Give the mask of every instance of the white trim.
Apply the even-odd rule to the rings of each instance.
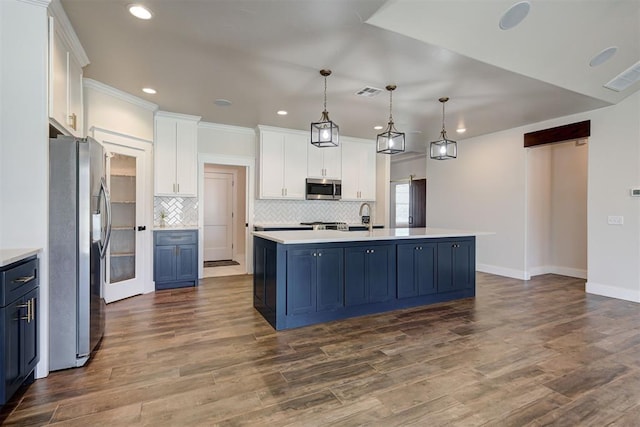
[[[18,1],[36,6],[45,7],[45,8],[49,6],[51,0],[18,0]]]
[[[144,258],[143,262],[144,284],[144,293],[149,293],[155,291],[155,284],[153,280],[153,253],[154,255],[153,240],[154,208],[153,204],[154,200],[153,195],[153,170],[154,166],[153,161],[153,146],[150,141],[121,133],[94,127],[90,127],[91,137],[102,143],[106,142],[114,145],[118,145],[144,151],[144,166],[145,170],[144,183],[146,191],[143,191],[144,199],[141,207],[147,212],[144,216],[146,224],[137,224],[140,225],[146,225],[147,231],[143,232],[143,236],[146,240],[143,245],[144,248],[143,253]]]
[[[88,88],[93,89],[102,93],[113,97],[132,104],[153,112],[157,111],[159,107],[158,105],[145,100],[105,84],[89,78],[83,78],[83,88]]]
[[[198,125],[199,128],[208,129],[226,132],[246,135],[250,135],[255,136],[256,132],[253,128],[249,128],[237,126],[216,123],[208,122],[200,122]]]
[[[633,302],[640,303],[640,290],[633,290],[625,289],[613,286],[595,283],[591,282],[587,282],[585,287],[585,291],[590,294],[598,295],[608,297],[629,301]]]
[[[59,32],[64,41],[74,55],[81,67],[87,66],[90,62],[90,61],[75,32],[62,5],[59,0],[52,0],[48,9],[52,17],[57,21],[57,25],[55,25],[55,30]],[[35,3],[33,0],[30,3]]]
[[[89,129],[90,135],[96,139],[95,132],[99,132],[119,137],[137,141],[150,144],[153,144],[153,141],[118,132],[93,126]]]
[[[546,274],[555,274],[565,276],[578,278],[583,279],[587,279],[587,270],[568,267],[558,266],[542,266],[529,269],[528,272],[531,277]]]
[[[201,120],[201,116],[196,116],[178,113],[169,112],[165,111],[156,111],[155,113],[155,117],[163,117],[167,118],[183,120],[187,120],[199,122]]]
[[[247,156],[234,156],[205,153],[198,153],[198,196],[199,200],[203,200],[204,196],[204,164],[215,164],[233,166],[242,166],[246,167],[246,187],[245,191],[246,203],[245,220],[247,224],[245,228],[245,266],[247,274],[253,274],[253,240],[251,232],[253,230],[254,212],[255,188],[255,178],[256,158]],[[203,203],[198,203],[199,255],[199,278],[203,278],[204,273],[203,262],[203,228],[204,223],[203,216],[203,212],[204,208]]]
[[[526,272],[519,270],[497,266],[485,264],[478,263],[476,266],[476,271],[492,274],[508,277],[521,280],[529,280],[530,278]]]

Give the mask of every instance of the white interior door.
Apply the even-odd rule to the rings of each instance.
[[[204,261],[227,260],[233,259],[233,174],[229,173],[205,172],[204,197]]]
[[[143,240],[141,233],[151,232],[146,230],[144,206],[144,193],[145,189],[144,180],[145,175],[144,166],[145,151],[113,144],[103,143],[107,156],[107,178],[111,199],[112,223],[112,232],[106,259],[106,264],[104,298],[107,303],[144,293],[143,255],[142,257]]]

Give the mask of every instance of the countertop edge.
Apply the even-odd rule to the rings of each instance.
[[[414,229],[390,229],[377,229],[371,234],[367,231],[349,231],[321,230],[313,231],[309,230],[299,231],[276,231],[272,232],[264,231],[253,231],[252,235],[286,245],[291,244],[339,243],[350,242],[403,240],[419,239],[442,238],[467,237],[489,235],[496,234],[493,232],[430,228]],[[412,230],[414,234],[409,234],[406,230]],[[422,234],[418,230],[423,230]],[[304,232],[303,236],[299,235]]]
[[[4,267],[11,264],[19,261],[28,257],[39,254],[42,250],[42,248],[11,248],[7,249],[0,249],[0,267]]]

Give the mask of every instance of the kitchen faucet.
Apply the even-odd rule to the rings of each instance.
[[[359,214],[361,217],[363,223],[365,223],[364,221],[363,210],[365,206],[368,208],[368,228],[370,233],[372,232],[373,228],[373,224],[371,220],[371,207],[369,203],[365,202],[363,203],[362,203],[359,210]]]

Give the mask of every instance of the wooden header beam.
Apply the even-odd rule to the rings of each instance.
[[[545,144],[571,140],[585,138],[590,136],[590,120],[580,122],[542,130],[524,134],[524,148]]]

